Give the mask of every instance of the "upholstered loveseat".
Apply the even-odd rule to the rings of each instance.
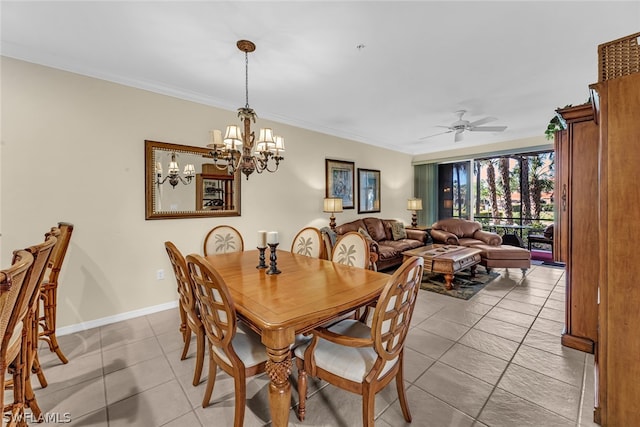
[[[423,246],[432,242],[429,235],[425,230],[406,229],[399,221],[370,217],[365,217],[337,226],[335,232],[339,236],[350,231],[354,231],[359,232],[365,236],[370,245],[370,250],[378,255],[376,265],[378,270],[382,270],[402,264],[403,257],[401,252],[411,249]],[[395,240],[393,231],[394,223],[396,228],[396,238]],[[403,230],[406,235],[403,237]]]

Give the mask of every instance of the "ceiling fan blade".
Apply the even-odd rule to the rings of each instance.
[[[463,134],[462,136],[463,131],[464,130],[460,129],[456,131],[454,137],[454,142],[458,142],[463,140]]]
[[[422,140],[437,136],[445,134],[452,132],[452,130],[448,130],[443,132],[442,132],[419,138],[419,140]]]
[[[482,127],[471,127],[467,130],[474,131],[479,131],[496,132],[500,132],[506,130],[507,126],[484,126]]]
[[[497,118],[493,117],[485,117],[485,118],[477,120],[478,121],[471,122],[467,125],[470,127],[478,126],[489,122],[497,120]]]

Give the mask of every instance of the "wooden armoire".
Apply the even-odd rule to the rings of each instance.
[[[566,329],[561,341],[564,345],[595,353],[595,384],[594,421],[605,427],[621,427],[640,426],[640,304],[640,32],[599,46],[599,82],[591,85],[591,103],[557,111],[567,121],[567,129],[556,134],[556,210],[556,252],[566,264]]]
[[[598,338],[595,361],[596,377],[596,399],[595,420],[603,426],[640,426],[640,406],[637,401],[640,394],[640,240],[640,120],[640,71],[632,74],[600,82],[591,86],[596,103],[600,140],[599,175],[599,202],[594,206],[599,211],[599,251],[600,257]]]
[[[556,179],[555,200],[554,255],[557,261],[566,262],[566,284],[565,327],[562,337],[562,344],[586,352],[593,353],[597,339],[597,301],[599,265],[598,246],[598,156],[599,138],[598,127],[595,121],[595,111],[591,102],[581,105],[557,110],[557,114],[566,122],[566,129],[556,133],[555,144]]]

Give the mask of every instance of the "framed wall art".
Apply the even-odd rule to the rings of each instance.
[[[376,170],[364,169],[358,168],[358,213],[369,213],[380,212],[380,171]]]
[[[342,199],[343,209],[353,209],[355,196],[354,177],[354,162],[326,159],[325,164],[326,168],[325,172],[326,176],[326,197],[334,197]]]

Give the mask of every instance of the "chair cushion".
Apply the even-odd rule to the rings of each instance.
[[[507,260],[530,260],[530,252],[523,248],[507,245],[496,246],[484,245],[475,245],[474,248],[482,250],[481,257],[486,259]]]
[[[460,247],[461,246],[472,246],[483,245],[486,243],[482,241],[477,239],[471,238],[460,238],[458,239]]]
[[[254,366],[266,361],[267,359],[267,354],[264,346],[261,342],[260,336],[241,322],[238,322],[237,330],[232,342],[232,345],[236,353],[245,366],[245,368]],[[231,365],[231,362],[220,348],[213,346],[213,350],[226,364]]]
[[[378,251],[379,259],[383,260],[396,258],[398,257],[402,258],[402,252],[412,249],[424,246],[424,243],[420,241],[412,239],[403,239],[401,240],[384,240],[378,243]]]
[[[373,347],[356,348],[339,345],[320,338],[314,353],[316,366],[326,371],[360,384],[372,368],[378,357]],[[332,332],[343,335],[360,338],[371,338],[371,331],[368,326],[356,320],[347,319],[339,322],[328,329]],[[398,357],[385,364],[384,368],[381,372],[380,377],[387,373],[397,362]],[[295,356],[304,359],[304,352],[309,345],[306,344],[295,349]]]

